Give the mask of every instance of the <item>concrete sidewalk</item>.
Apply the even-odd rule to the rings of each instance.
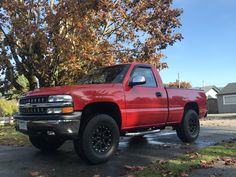
[[[225,113],[221,114],[207,114],[209,115],[205,118],[208,119],[225,119],[230,118],[228,119],[233,118],[235,118],[236,120],[236,113]]]

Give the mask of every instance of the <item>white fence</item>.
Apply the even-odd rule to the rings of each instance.
[[[13,117],[0,117],[0,125],[11,124],[12,124],[14,120],[13,121]]]

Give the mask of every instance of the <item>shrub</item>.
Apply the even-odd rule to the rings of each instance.
[[[15,100],[7,100],[3,98],[0,98],[0,117],[11,116],[17,112],[18,112],[18,110],[17,101]]]

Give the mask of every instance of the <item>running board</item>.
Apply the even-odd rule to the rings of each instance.
[[[125,136],[138,136],[151,134],[156,133],[158,133],[162,130],[158,129],[156,130],[148,131],[140,132],[126,133],[125,132]]]

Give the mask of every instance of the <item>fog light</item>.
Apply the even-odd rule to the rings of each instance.
[[[54,109],[53,113],[57,113],[55,114],[60,113],[62,112],[61,108],[54,108]]]
[[[48,114],[53,114],[56,113],[54,114],[62,113],[62,109],[60,108],[48,108],[47,111]]]
[[[74,111],[73,107],[66,107],[64,108],[48,108],[47,111],[48,114],[53,114],[68,113],[72,113]]]

